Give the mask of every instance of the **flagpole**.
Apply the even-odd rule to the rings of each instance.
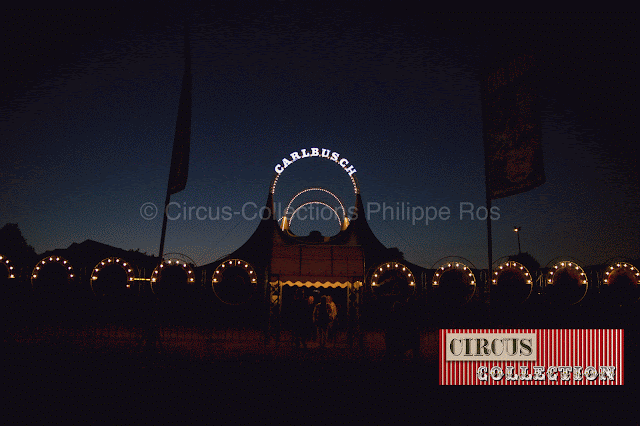
[[[189,38],[189,27],[188,22],[185,22],[184,29],[184,44],[185,65],[176,126],[170,171],[163,213],[163,220],[160,244],[158,258],[158,266],[160,266],[163,258],[167,224],[168,218],[167,211],[171,195],[181,191],[185,188],[188,175],[189,151],[191,127],[191,60]]]
[[[164,252],[164,248],[166,232],[167,224],[167,208],[170,201],[170,197],[171,195],[168,187],[165,202],[163,212],[163,222],[162,227],[160,244],[159,251],[159,260],[158,265],[161,264]]]
[[[491,282],[492,276],[492,266],[493,262],[492,255],[492,221],[491,216],[492,215],[488,214],[487,221],[487,240],[488,262],[488,268],[487,277],[485,285],[490,289]],[[491,213],[491,198],[489,192],[488,184],[487,183],[486,193],[487,191],[486,202],[487,211]],[[483,299],[486,292],[486,287],[483,292]]]
[[[490,169],[489,148],[489,144],[487,132],[486,113],[486,107],[485,105],[487,96],[486,77],[487,71],[485,70],[482,76],[481,88],[483,125],[483,141],[484,149],[485,171],[485,190],[487,214],[487,253],[488,263],[487,274],[481,299],[484,305],[487,290],[490,291],[490,287],[492,280],[492,266],[493,262],[492,249],[492,224],[491,213],[492,201],[490,186]]]

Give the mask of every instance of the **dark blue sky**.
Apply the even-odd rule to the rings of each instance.
[[[165,252],[182,252],[203,265],[238,248],[259,224],[250,218],[265,202],[275,165],[294,151],[315,147],[335,150],[355,165],[365,205],[450,208],[449,220],[382,220],[382,213],[369,212],[371,229],[385,246],[399,248],[408,260],[428,268],[444,255],[464,256],[478,267],[486,267],[486,222],[466,215],[460,220],[460,203],[484,204],[484,168],[479,73],[490,57],[502,51],[533,51],[541,61],[542,141],[547,182],[533,191],[494,201],[501,216],[493,225],[494,259],[518,252],[514,225],[522,226],[521,246],[543,264],[559,256],[570,256],[590,265],[617,256],[639,256],[640,220],[635,123],[635,52],[631,52],[633,21],[622,15],[529,16],[460,14],[426,15],[416,10],[396,10],[389,4],[374,8],[334,6],[310,7],[286,1],[257,5],[242,3],[216,9],[163,7],[142,16],[120,7],[97,12],[13,11],[4,15],[4,67],[0,113],[3,166],[0,175],[0,224],[17,221],[28,243],[39,253],[89,239],[157,255],[163,214],[146,221],[140,214],[145,202],[162,206],[166,189],[183,68],[182,20],[191,19],[193,102],[190,172],[186,189],[175,195],[168,228]],[[350,207],[353,203],[350,180],[340,167],[326,160],[310,159],[295,163],[281,175],[275,201],[285,205],[296,191],[317,184],[333,191]],[[303,235],[316,228],[326,233],[337,233],[337,222],[332,218],[326,221],[296,220],[293,229]],[[193,207],[191,220],[183,218],[183,207]],[[235,216],[215,215],[226,206]]]

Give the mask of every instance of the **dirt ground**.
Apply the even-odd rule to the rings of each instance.
[[[616,387],[621,389],[550,389],[536,395],[527,387],[507,389],[439,386],[437,382],[437,330],[422,332],[419,356],[390,361],[384,358],[384,336],[382,332],[364,333],[362,347],[349,345],[345,335],[338,336],[336,345],[323,349],[313,344],[306,350],[293,348],[290,334],[283,332],[278,343],[274,337],[265,342],[264,335],[257,330],[230,330],[218,331],[182,328],[165,328],[160,330],[162,346],[158,351],[144,351],[139,330],[127,328],[80,329],[50,328],[17,331],[4,337],[4,406],[13,416],[31,421],[43,419],[115,424],[138,422],[181,422],[192,417],[210,424],[242,424],[251,421],[316,421],[396,423],[408,415],[411,423],[440,423],[434,413],[449,413],[451,421],[460,424],[461,409],[481,412],[508,404],[513,407],[541,409],[534,399],[541,396],[546,412],[561,417],[567,414],[566,404],[570,403],[573,419],[586,414],[585,420],[592,420],[602,414],[610,425],[612,418],[633,416],[634,408],[622,402],[630,395],[637,395],[634,385]]]

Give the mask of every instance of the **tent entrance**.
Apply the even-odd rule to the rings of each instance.
[[[305,297],[314,296],[314,304],[319,302],[321,296],[330,294],[338,309],[338,328],[346,330],[350,345],[355,335],[360,333],[360,307],[362,282],[356,278],[346,281],[314,281],[302,278],[302,279],[291,278],[284,280],[279,277],[272,277],[269,281],[269,334],[275,337],[277,343],[280,339],[280,333],[283,328],[290,328],[292,319],[290,314],[296,291],[302,289]]]

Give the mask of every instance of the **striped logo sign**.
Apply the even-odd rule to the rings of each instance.
[[[439,333],[439,385],[623,385],[624,330],[619,329],[441,329]]]

